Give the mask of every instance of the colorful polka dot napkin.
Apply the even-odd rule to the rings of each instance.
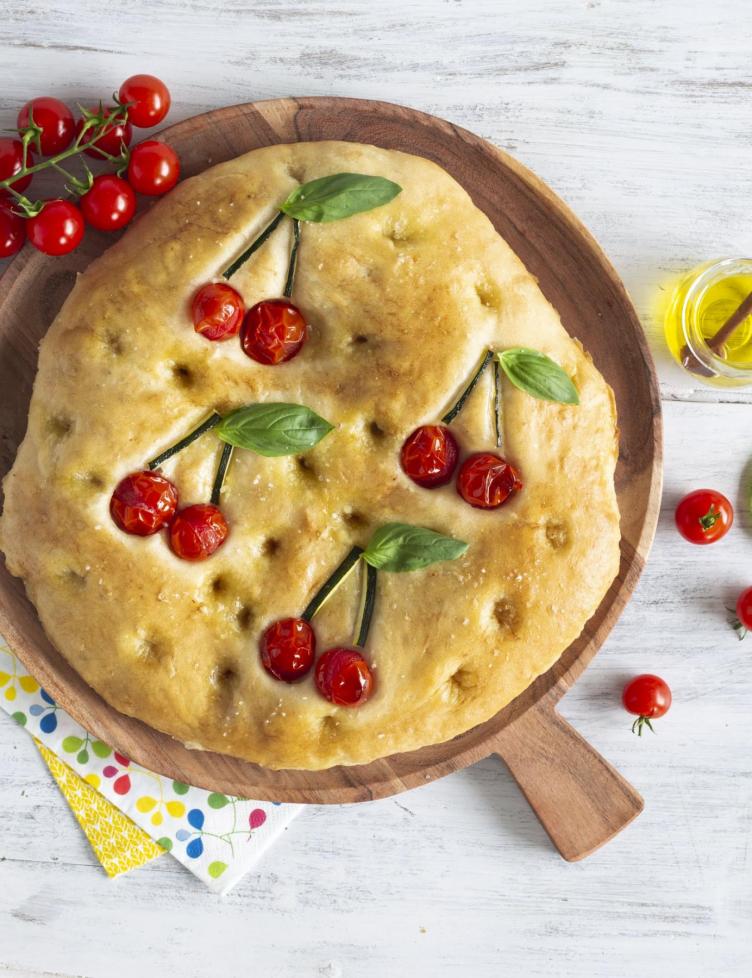
[[[32,678],[0,637],[0,706],[33,735],[44,758],[107,873],[113,876],[142,865],[166,850],[217,893],[225,893],[247,873],[303,807],[253,801],[204,790],[158,775],[136,764],[92,736],[72,720]]]

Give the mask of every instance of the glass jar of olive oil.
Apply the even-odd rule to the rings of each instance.
[[[695,268],[679,282],[666,308],[664,323],[666,339],[671,353],[680,365],[699,380],[715,386],[740,386],[752,383],[752,300],[748,300],[749,312],[745,317],[743,304],[752,293],[752,259],[729,258],[708,262]],[[739,310],[743,317],[736,326],[730,318]]]

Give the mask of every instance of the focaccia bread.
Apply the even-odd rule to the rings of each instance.
[[[595,611],[618,570],[620,531],[613,477],[617,450],[613,393],[576,340],[569,336],[532,276],[454,179],[424,158],[353,143],[323,142],[267,147],[224,163],[178,185],[80,277],[42,344],[27,433],[6,483],[0,539],[11,573],[21,577],[52,642],[83,678],[113,706],[192,746],[224,752],[272,767],[313,769],[356,763],[446,740],[491,717],[554,663]],[[111,520],[109,504],[114,486],[207,416],[251,403],[276,401],[305,404],[336,426],[308,454],[273,458],[237,451],[221,497],[230,532],[226,544],[207,560],[190,564],[173,555],[161,534],[143,538],[122,533]],[[336,222],[304,225],[293,298],[311,325],[308,341],[296,359],[274,368],[246,357],[237,342],[211,343],[194,331],[189,304],[198,287],[217,276],[249,243],[298,183],[338,172],[373,173],[398,183],[403,191],[386,205]],[[352,544],[365,545],[375,528],[394,521],[425,526],[469,543],[463,556],[412,573],[380,573],[373,623],[364,652],[376,680],[371,698],[358,708],[337,707],[317,693],[312,672],[298,683],[278,682],[260,664],[259,637],[271,622],[301,611]],[[410,481],[400,467],[400,447],[417,425],[436,422],[471,374],[484,350],[519,346],[537,349],[560,364],[579,390],[579,406],[537,400],[505,380],[502,385],[504,455],[520,471],[525,487],[498,510],[468,507],[451,484],[429,492]],[[282,293],[292,232],[287,220],[232,280],[248,306]],[[207,435],[164,464],[163,471],[179,488],[181,504],[208,500],[221,443]],[[491,370],[486,372],[452,427],[464,455],[494,447]],[[354,574],[314,618],[319,650],[351,642],[359,586]]]

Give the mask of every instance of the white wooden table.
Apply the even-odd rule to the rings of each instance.
[[[12,126],[20,103],[39,93],[83,100],[104,96],[134,71],[153,71],[166,79],[175,97],[171,121],[220,105],[288,94],[341,94],[405,102],[465,125],[510,151],[551,184],[594,232],[623,276],[651,335],[665,396],[666,492],[655,548],[637,593],[602,652],[563,705],[563,712],[644,794],[647,810],[622,836],[582,864],[566,865],[555,853],[501,764],[491,761],[401,797],[360,807],[313,809],[302,815],[263,863],[223,901],[214,897],[167,856],[116,883],[108,882],[25,733],[0,716],[0,975],[210,978],[215,975],[287,978],[493,976],[612,978],[648,973],[689,978],[749,975],[752,908],[752,638],[740,644],[726,626],[724,608],[752,578],[752,540],[748,486],[752,478],[751,395],[694,390],[666,359],[655,303],[670,276],[708,257],[752,253],[752,92],[747,0],[420,0],[149,0],[42,0],[33,6],[2,0],[0,10],[0,126]],[[702,485],[716,485],[737,503],[737,529],[722,545],[701,550],[681,542],[673,527],[672,512],[679,494]],[[654,737],[634,738],[618,700],[624,679],[640,671],[657,671],[672,684],[676,703]]]

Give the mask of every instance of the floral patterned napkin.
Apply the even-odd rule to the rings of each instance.
[[[69,717],[25,670],[0,636],[0,706],[75,773],[151,837],[162,849],[167,851],[216,892],[225,893],[244,876],[299,812],[302,806],[251,801],[201,789],[166,778],[136,764],[92,736]]]

